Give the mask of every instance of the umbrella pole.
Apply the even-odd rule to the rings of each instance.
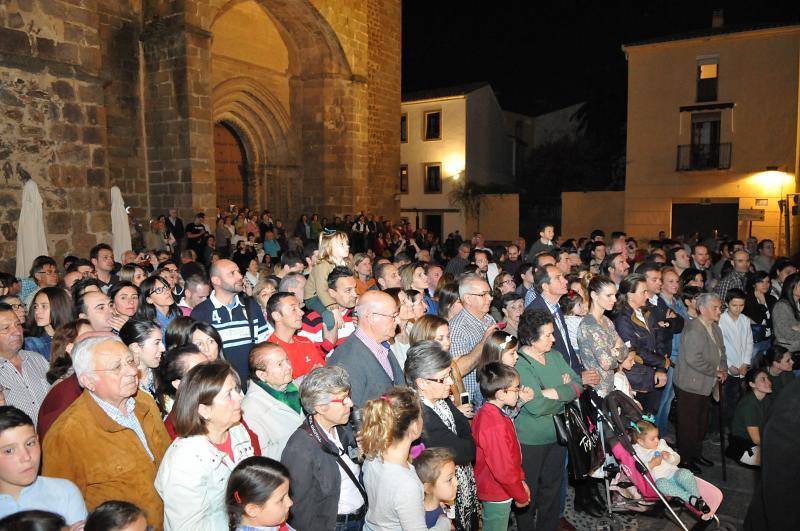
[[[720,380],[719,385],[720,389],[719,396],[719,415],[718,413],[719,421],[720,447],[721,461],[722,475],[723,481],[727,481],[727,477],[725,453],[725,437],[724,424],[725,422],[723,417],[724,411],[724,384]]]

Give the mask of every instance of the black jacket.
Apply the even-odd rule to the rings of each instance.
[[[684,324],[684,319],[674,311],[675,317],[667,319],[666,315],[670,309],[664,300],[659,296],[657,296],[657,304],[653,305],[648,299],[647,305],[647,309],[650,313],[649,324],[650,328],[654,331],[655,339],[656,352],[665,356],[670,356],[672,349],[672,340],[674,335],[682,332]],[[666,323],[665,327],[659,326],[659,322]]]
[[[656,351],[656,337],[650,325],[646,325],[636,317],[631,307],[626,301],[615,315],[614,320],[615,328],[620,337],[636,355],[636,362],[626,375],[633,389],[639,392],[649,392],[655,389],[654,375],[656,371],[665,371],[669,364],[668,358]],[[646,309],[643,313],[647,324],[651,322],[650,314]]]
[[[450,400],[445,400],[452,413],[456,426],[456,433],[452,432],[434,410],[427,405],[423,404],[423,433],[421,439],[426,448],[441,447],[449,449],[454,455],[455,465],[467,465],[475,463],[476,449],[468,419],[458,410]]]
[[[336,457],[322,450],[319,444],[306,429],[304,424],[297,429],[289,439],[280,460],[289,469],[291,480],[291,496],[294,504],[290,511],[289,524],[296,530],[333,530],[335,527],[342,481],[351,481],[348,477],[340,473]],[[348,425],[336,427],[343,448],[355,445],[353,432]]]

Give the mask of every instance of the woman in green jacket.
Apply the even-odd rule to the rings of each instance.
[[[547,311],[525,311],[518,326],[519,356],[515,366],[520,375],[520,385],[534,389],[534,398],[523,405],[515,421],[515,425],[522,452],[522,464],[526,479],[533,493],[533,501],[518,517],[519,528],[540,531],[555,531],[559,524],[559,508],[561,483],[564,477],[565,448],[557,443],[554,425],[554,415],[562,413],[565,404],[575,399],[581,391],[580,377],[569,366],[558,351],[552,350],[554,339],[554,320]]]

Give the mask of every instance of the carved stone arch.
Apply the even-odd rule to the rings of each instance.
[[[229,123],[240,135],[248,152],[249,197],[254,201],[250,206],[258,208],[268,208],[276,214],[285,217],[289,211],[295,195],[302,194],[300,179],[294,179],[294,186],[289,188],[287,178],[296,177],[297,167],[296,155],[299,151],[297,137],[291,133],[291,123],[287,112],[275,97],[255,80],[243,77],[220,82],[212,91],[213,121]]]
[[[261,6],[274,23],[284,40],[290,55],[290,73],[294,76],[309,78],[323,75],[336,75],[348,78],[352,75],[352,69],[335,31],[309,0],[253,0]],[[219,0],[212,9],[211,28],[218,18],[237,5],[251,0]]]

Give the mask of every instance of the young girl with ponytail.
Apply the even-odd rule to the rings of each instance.
[[[362,469],[369,502],[364,531],[427,531],[424,504],[424,488],[410,461],[411,443],[420,437],[423,425],[420,400],[414,391],[405,387],[392,387],[379,397],[365,403],[362,410],[361,446],[366,459]],[[434,529],[449,530],[450,526],[448,519],[440,519]]]

